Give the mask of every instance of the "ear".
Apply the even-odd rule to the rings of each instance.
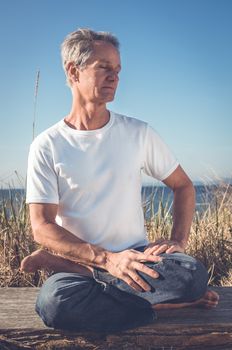
[[[79,72],[76,66],[73,62],[69,62],[67,65],[66,69],[68,77],[72,82],[73,83],[77,82],[78,80],[79,82]]]

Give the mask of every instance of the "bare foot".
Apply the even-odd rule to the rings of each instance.
[[[41,249],[39,249],[35,251],[30,255],[26,257],[21,261],[20,270],[24,272],[32,273],[45,268],[48,269],[47,262],[48,259],[50,254],[45,250]]]
[[[156,304],[152,306],[155,310],[168,309],[176,309],[188,307],[199,307],[209,309],[216,307],[218,304],[219,299],[219,295],[215,292],[211,290],[208,290],[202,298],[193,302],[184,303],[174,304],[168,303],[160,304]]]
[[[92,276],[91,268],[83,266],[73,261],[66,259],[61,256],[53,254],[47,251],[42,249],[38,249],[30,255],[24,258],[21,263],[20,270],[24,272],[30,273],[34,273],[38,270],[42,270],[58,272],[76,272],[86,276]]]
[[[202,298],[194,302],[192,306],[195,307],[201,307],[209,309],[213,308],[217,306],[219,301],[219,295],[215,291],[209,290],[208,290]]]

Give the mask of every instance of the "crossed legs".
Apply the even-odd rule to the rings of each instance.
[[[93,277],[93,268],[81,265],[73,261],[64,258],[58,255],[54,255],[43,249],[39,249],[28,256],[22,260],[21,265],[21,269],[22,271],[31,273],[32,272],[43,269],[57,273],[62,272],[73,273],[77,273],[82,276],[87,276],[91,278]],[[200,307],[211,308],[216,307],[218,303],[219,297],[217,293],[213,291],[207,290],[204,295],[197,299],[198,300],[176,303],[169,303],[168,300],[164,302],[160,303],[155,303],[151,306],[156,310],[165,309],[172,309],[188,307]]]

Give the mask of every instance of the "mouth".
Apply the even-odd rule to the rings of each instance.
[[[115,88],[111,86],[104,86],[103,89],[106,89],[113,90],[114,92]]]

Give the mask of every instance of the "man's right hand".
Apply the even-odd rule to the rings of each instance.
[[[107,251],[99,246],[93,245],[82,240],[56,223],[55,219],[57,214],[58,206],[54,204],[46,203],[30,203],[30,215],[35,241],[41,245],[55,252],[60,255],[85,266],[96,267],[105,269],[114,276],[121,279],[137,291],[149,291],[150,287],[148,283],[146,283],[138,273],[138,271],[142,272],[153,278],[158,278],[158,273],[146,266],[143,262],[157,262],[163,260],[158,256],[150,253],[150,251],[144,253],[133,250],[126,250],[121,252],[115,253]]]
[[[107,271],[114,276],[121,279],[134,289],[138,291],[150,291],[151,289],[150,285],[138,274],[138,271],[142,272],[153,278],[157,278],[159,275],[157,272],[143,264],[143,262],[158,262],[162,260],[162,258],[158,256],[150,255],[131,249],[116,253],[111,252],[107,252],[107,256],[106,267]]]

